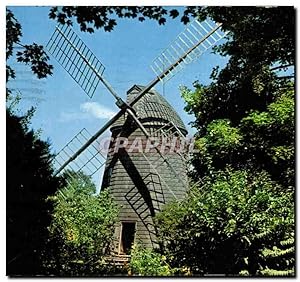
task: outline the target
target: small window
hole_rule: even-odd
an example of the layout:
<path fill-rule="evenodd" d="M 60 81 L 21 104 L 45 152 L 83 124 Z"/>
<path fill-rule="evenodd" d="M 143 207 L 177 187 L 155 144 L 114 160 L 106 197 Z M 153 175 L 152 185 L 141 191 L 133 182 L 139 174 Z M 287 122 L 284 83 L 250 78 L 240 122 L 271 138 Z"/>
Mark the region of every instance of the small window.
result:
<path fill-rule="evenodd" d="M 133 242 L 134 244 L 135 235 L 136 223 L 134 222 L 122 222 L 121 229 L 120 243 L 119 252 L 121 254 L 126 254 L 126 255 L 130 254 L 131 249 Z"/>
<path fill-rule="evenodd" d="M 113 170 L 113 168 L 111 167 L 109 167 L 107 175 L 107 177 L 108 181 L 107 179 L 108 187 L 110 184 L 111 178 Z"/>
<path fill-rule="evenodd" d="M 113 169 L 114 168 L 110 167 L 109 168 L 105 170 L 104 174 L 103 179 L 102 187 L 105 188 L 109 186 L 110 186 L 111 178 L 113 170 Z"/>

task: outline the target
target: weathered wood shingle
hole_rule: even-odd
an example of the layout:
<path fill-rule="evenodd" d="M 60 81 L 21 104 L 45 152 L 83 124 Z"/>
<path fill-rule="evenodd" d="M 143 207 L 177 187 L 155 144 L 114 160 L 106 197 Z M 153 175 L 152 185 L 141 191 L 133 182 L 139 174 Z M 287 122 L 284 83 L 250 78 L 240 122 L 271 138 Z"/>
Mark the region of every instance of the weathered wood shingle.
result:
<path fill-rule="evenodd" d="M 111 142 L 107 158 L 106 166 L 103 180 L 102 189 L 109 188 L 114 198 L 121 208 L 119 218 L 120 222 L 116 226 L 114 241 L 114 248 L 117 253 L 120 237 L 120 227 L 122 221 L 127 221 L 136 222 L 136 228 L 135 241 L 143 244 L 148 247 L 152 247 L 156 246 L 156 238 L 153 223 L 153 216 L 162 209 L 163 205 L 175 199 L 181 199 L 186 195 L 187 183 L 186 164 L 183 158 L 178 154 L 173 152 L 164 154 L 164 159 L 159 153 L 154 150 L 142 153 L 137 151 L 129 152 L 127 146 L 125 149 L 115 150 L 116 142 Z M 160 137 L 161 133 L 157 130 L 163 126 L 167 125 L 171 122 L 180 130 L 182 135 L 186 135 L 187 131 L 182 121 L 176 112 L 171 106 L 160 94 L 152 90 L 139 100 L 133 107 L 142 123 L 150 134 Z M 137 136 L 145 142 L 147 141 L 143 133 L 130 119 L 125 113 L 111 128 L 113 138 L 115 139 L 121 136 L 128 138 L 129 147 Z M 134 85 L 127 93 L 127 103 L 136 97 L 143 88 L 143 86 Z M 168 135 L 174 134 L 174 132 L 169 130 Z"/>

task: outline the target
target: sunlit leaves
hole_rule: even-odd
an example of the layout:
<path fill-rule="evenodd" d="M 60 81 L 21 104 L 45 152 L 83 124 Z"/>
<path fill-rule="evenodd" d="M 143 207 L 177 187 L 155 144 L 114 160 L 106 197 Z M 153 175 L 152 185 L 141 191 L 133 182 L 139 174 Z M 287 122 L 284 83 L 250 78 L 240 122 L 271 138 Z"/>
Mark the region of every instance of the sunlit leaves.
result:
<path fill-rule="evenodd" d="M 208 144 L 208 146 L 215 148 L 222 151 L 222 150 L 227 152 L 229 151 L 240 144 L 242 139 L 242 136 L 238 128 L 232 127 L 229 120 L 223 119 L 225 120 L 215 120 L 208 125 L 207 128 L 207 133 L 206 137 Z"/>
<path fill-rule="evenodd" d="M 295 150 L 294 146 L 274 146 L 270 148 L 269 153 L 270 156 L 275 164 L 277 164 L 280 162 L 284 162 L 288 161 L 293 160 L 293 159 L 295 155 Z"/>
<path fill-rule="evenodd" d="M 276 243 L 270 238 L 279 238 L 284 235 L 284 232 L 293 228 L 294 220 L 292 199 L 293 193 L 281 193 L 281 188 L 272 181 L 267 173 L 254 173 L 244 170 L 238 171 L 228 170 L 216 172 L 214 177 L 203 178 L 201 187 L 193 187 L 188 198 L 182 203 L 173 203 L 157 216 L 158 225 L 162 236 L 166 239 L 169 255 L 174 257 L 173 264 L 180 267 L 186 263 L 191 266 L 194 271 L 202 270 L 204 272 L 214 273 L 214 271 L 226 270 L 227 274 L 242 271 L 239 267 L 246 266 L 242 263 L 247 255 L 252 261 L 260 259 L 255 254 L 246 249 L 244 244 L 263 244 Z M 236 265 L 220 266 L 222 258 L 229 261 L 234 254 Z M 241 244 L 239 248 L 235 249 L 235 244 Z M 265 233 L 269 235 L 262 237 L 258 236 Z M 212 264 L 207 264 L 208 260 Z M 224 253 L 220 253 L 222 249 Z"/>
<path fill-rule="evenodd" d="M 69 175 L 68 184 L 63 188 L 57 192 L 55 196 L 50 198 L 54 205 L 54 210 L 52 216 L 52 222 L 49 228 L 51 239 L 51 244 L 58 244 L 53 251 L 53 255 L 50 259 L 50 269 L 54 267 L 54 271 L 59 271 L 64 275 L 86 275 L 94 273 L 96 267 L 101 267 L 98 263 L 107 249 L 111 241 L 114 230 L 114 224 L 118 213 L 118 209 L 108 191 L 104 191 L 99 195 L 95 195 L 95 186 L 87 176 L 72 174 L 72 179 Z M 80 266 L 71 262 L 74 261 L 81 261 Z M 56 264 L 57 260 L 60 261 L 61 266 Z"/>
<path fill-rule="evenodd" d="M 294 125 L 294 112 L 295 104 L 294 89 L 287 91 L 280 96 L 276 101 L 268 106 L 268 109 L 272 117 L 276 118 L 277 122 L 282 125 L 286 125 L 290 124 L 292 128 Z"/>
<path fill-rule="evenodd" d="M 175 269 L 173 269 L 168 265 L 166 261 L 166 257 L 158 253 L 153 250 L 144 248 L 138 245 L 134 245 L 132 249 L 130 262 L 129 267 L 129 271 L 130 275 L 139 276 L 170 276 L 174 273 Z"/>

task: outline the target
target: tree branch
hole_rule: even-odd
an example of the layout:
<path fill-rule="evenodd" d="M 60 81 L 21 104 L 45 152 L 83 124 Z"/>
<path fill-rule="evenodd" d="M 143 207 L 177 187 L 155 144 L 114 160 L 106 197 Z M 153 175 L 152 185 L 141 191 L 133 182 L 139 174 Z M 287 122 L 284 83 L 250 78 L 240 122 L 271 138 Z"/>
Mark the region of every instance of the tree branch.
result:
<path fill-rule="evenodd" d="M 283 65 L 275 67 L 270 69 L 270 71 L 272 71 L 285 68 L 292 66 L 294 66 L 294 64 L 286 64 L 288 65 Z"/>

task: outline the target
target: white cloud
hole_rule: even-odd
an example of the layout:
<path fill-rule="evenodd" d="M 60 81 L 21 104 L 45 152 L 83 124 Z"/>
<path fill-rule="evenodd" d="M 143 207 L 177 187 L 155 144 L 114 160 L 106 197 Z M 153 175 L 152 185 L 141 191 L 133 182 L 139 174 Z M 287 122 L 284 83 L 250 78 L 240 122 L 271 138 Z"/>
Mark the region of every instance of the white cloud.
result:
<path fill-rule="evenodd" d="M 117 113 L 112 110 L 104 106 L 99 104 L 96 102 L 86 102 L 82 104 L 81 103 L 80 108 L 82 112 L 87 113 L 96 118 L 101 119 L 108 119 L 113 117 L 113 116 Z"/>
<path fill-rule="evenodd" d="M 82 120 L 87 119 L 89 118 L 88 114 L 79 112 L 62 112 L 59 117 L 59 121 L 63 122 L 67 122 L 77 120 Z"/>
<path fill-rule="evenodd" d="M 113 117 L 113 116 L 117 113 L 112 110 L 95 102 L 86 102 L 80 105 L 80 111 L 76 112 L 73 111 L 69 112 L 63 112 L 60 114 L 59 121 L 64 122 L 68 122 L 78 120 L 84 120 L 96 118 L 99 119 L 108 119 Z"/>

